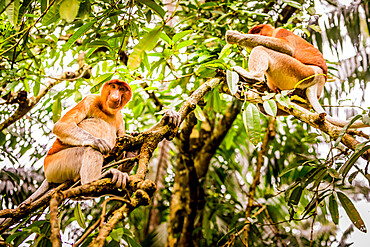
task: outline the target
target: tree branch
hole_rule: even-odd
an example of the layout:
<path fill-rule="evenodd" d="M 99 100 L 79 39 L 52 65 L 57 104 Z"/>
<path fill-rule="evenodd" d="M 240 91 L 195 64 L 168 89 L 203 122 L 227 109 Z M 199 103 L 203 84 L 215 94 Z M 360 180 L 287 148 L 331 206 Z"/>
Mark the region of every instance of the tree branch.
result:
<path fill-rule="evenodd" d="M 70 80 L 74 81 L 79 79 L 86 75 L 86 73 L 90 68 L 91 67 L 87 65 L 86 64 L 81 72 L 80 68 L 75 72 L 64 72 L 60 78 L 56 78 L 50 81 L 44 89 L 42 89 L 36 97 L 33 96 L 24 100 L 20 102 L 19 101 L 19 106 L 17 110 L 14 112 L 12 116 L 0 123 L 0 131 L 8 127 L 17 121 L 29 112 L 44 96 L 48 93 L 50 89 L 61 82 L 65 80 Z"/>

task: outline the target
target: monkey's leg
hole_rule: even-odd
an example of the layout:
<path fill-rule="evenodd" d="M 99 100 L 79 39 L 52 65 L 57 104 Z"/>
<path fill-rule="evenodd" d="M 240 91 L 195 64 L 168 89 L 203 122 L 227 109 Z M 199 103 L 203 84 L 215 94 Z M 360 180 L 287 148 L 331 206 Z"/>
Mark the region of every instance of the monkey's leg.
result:
<path fill-rule="evenodd" d="M 102 174 L 101 174 L 104 158 L 102 154 L 98 151 L 92 148 L 88 147 L 83 149 L 85 149 L 83 155 L 80 173 L 81 180 L 81 184 L 85 184 L 95 180 L 97 180 L 103 177 L 111 177 L 113 183 L 115 183 L 118 188 L 125 188 L 126 184 L 129 180 L 129 175 L 116 169 L 112 168 Z"/>
<path fill-rule="evenodd" d="M 45 158 L 44 165 L 44 170 L 45 176 L 48 182 L 55 183 L 62 183 L 66 181 L 69 181 L 77 179 L 80 177 L 80 173 L 84 151 L 84 150 L 88 148 L 80 147 L 75 147 L 71 148 L 68 148 L 51 155 L 49 155 Z"/>
<path fill-rule="evenodd" d="M 306 65 L 302 63 L 293 57 L 261 46 L 258 46 L 252 50 L 249 60 L 249 70 L 255 74 L 264 73 L 267 77 L 267 83 L 270 89 L 276 92 L 276 89 L 285 90 L 290 90 L 297 88 L 304 89 L 314 84 L 314 79 L 315 71 L 312 66 Z"/>
<path fill-rule="evenodd" d="M 81 184 L 85 184 L 101 178 L 101 172 L 104 159 L 103 154 L 98 151 L 90 147 L 85 147 L 84 150 L 82 158 L 82 162 L 80 172 Z"/>

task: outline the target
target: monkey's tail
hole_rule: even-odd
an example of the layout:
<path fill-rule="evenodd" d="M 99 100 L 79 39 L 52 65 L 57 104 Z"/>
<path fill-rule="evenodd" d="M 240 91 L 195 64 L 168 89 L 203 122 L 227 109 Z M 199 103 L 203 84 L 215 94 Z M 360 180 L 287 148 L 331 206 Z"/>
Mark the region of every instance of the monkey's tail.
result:
<path fill-rule="evenodd" d="M 46 179 L 45 179 L 37 190 L 29 197 L 24 201 L 17 206 L 19 207 L 24 204 L 28 204 L 36 200 L 46 193 L 50 189 L 50 185 Z M 5 225 L 11 224 L 12 218 L 0 218 L 0 226 Z"/>
<path fill-rule="evenodd" d="M 318 114 L 325 113 L 326 115 L 326 120 L 334 125 L 341 127 L 343 127 L 350 122 L 347 119 L 346 121 L 337 119 L 327 114 L 320 104 L 318 100 L 317 93 L 317 83 L 306 89 L 306 93 L 307 97 L 313 108 Z M 356 121 L 349 127 L 352 128 L 357 128 L 370 127 L 369 125 L 367 125 L 360 121 Z"/>

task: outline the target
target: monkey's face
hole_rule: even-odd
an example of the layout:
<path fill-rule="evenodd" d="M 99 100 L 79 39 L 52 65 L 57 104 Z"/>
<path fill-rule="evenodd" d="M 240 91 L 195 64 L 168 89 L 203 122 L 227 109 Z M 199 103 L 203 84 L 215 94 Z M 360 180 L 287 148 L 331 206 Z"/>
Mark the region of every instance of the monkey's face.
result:
<path fill-rule="evenodd" d="M 267 24 L 259 24 L 250 29 L 248 33 L 251 34 L 261 35 L 266 36 L 272 36 L 274 29 L 275 28 L 271 26 L 273 25 Z"/>
<path fill-rule="evenodd" d="M 132 91 L 128 84 L 127 83 L 120 80 L 112 80 L 104 84 L 101 94 L 103 104 L 108 111 L 113 113 L 118 111 L 122 109 L 130 100 L 132 96 Z"/>

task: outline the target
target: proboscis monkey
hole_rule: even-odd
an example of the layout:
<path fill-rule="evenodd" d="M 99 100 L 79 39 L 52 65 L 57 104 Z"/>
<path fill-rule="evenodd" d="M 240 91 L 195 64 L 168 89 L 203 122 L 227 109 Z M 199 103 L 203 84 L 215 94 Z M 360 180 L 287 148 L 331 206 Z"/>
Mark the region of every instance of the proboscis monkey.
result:
<path fill-rule="evenodd" d="M 26 200 L 22 204 L 29 203 L 39 198 L 49 190 L 49 183 L 61 183 L 72 180 L 81 179 L 81 183 L 85 184 L 103 177 L 110 176 L 117 187 L 124 188 L 129 180 L 128 174 L 113 168 L 102 174 L 101 173 L 104 158 L 102 154 L 107 154 L 115 144 L 116 138 L 125 134 L 125 129 L 123 119 L 123 115 L 119 112 L 130 100 L 132 96 L 132 91 L 129 85 L 121 80 L 115 79 L 107 82 L 103 85 L 100 95 L 89 95 L 70 110 L 55 124 L 53 131 L 57 138 L 52 147 L 47 154 L 44 163 L 44 171 L 46 179 L 38 189 Z M 180 115 L 174 111 L 168 110 L 159 124 L 167 124 L 178 128 L 181 121 Z M 2 224 L 8 219 L 4 219 L 0 224 Z"/>
<path fill-rule="evenodd" d="M 269 24 L 260 24 L 249 30 L 248 34 L 242 34 L 238 32 L 230 30 L 226 32 L 226 41 L 231 44 L 237 44 L 252 49 L 248 63 L 249 72 L 238 66 L 234 67 L 234 70 L 251 83 L 260 82 L 264 80 L 266 74 L 268 87 L 275 92 L 278 90 L 291 90 L 295 88 L 306 89 L 306 94 L 309 101 L 315 111 L 319 114 L 323 114 L 330 123 L 339 126 L 344 126 L 349 122 L 336 119 L 326 114 L 325 110 L 323 109 L 318 100 L 321 94 L 327 79 L 327 66 L 322 54 L 319 50 L 299 36 L 288 30 L 281 28 L 276 29 Z M 370 127 L 359 121 L 357 121 L 351 125 L 351 128 Z"/>
<path fill-rule="evenodd" d="M 44 159 L 44 171 L 46 179 L 34 194 L 22 203 L 28 203 L 42 196 L 49 188 L 49 183 L 61 183 L 72 180 L 81 179 L 81 184 L 85 184 L 103 177 L 110 175 L 118 187 L 124 188 L 129 178 L 128 174 L 113 168 L 102 174 L 101 173 L 104 158 L 103 155 L 108 153 L 114 145 L 117 137 L 125 134 L 125 129 L 123 119 L 123 115 L 119 112 L 130 100 L 132 96 L 132 91 L 130 87 L 125 81 L 114 79 L 105 83 L 102 88 L 100 95 L 88 95 L 74 107 L 65 114 L 55 125 L 52 132 L 58 137 Z"/>

